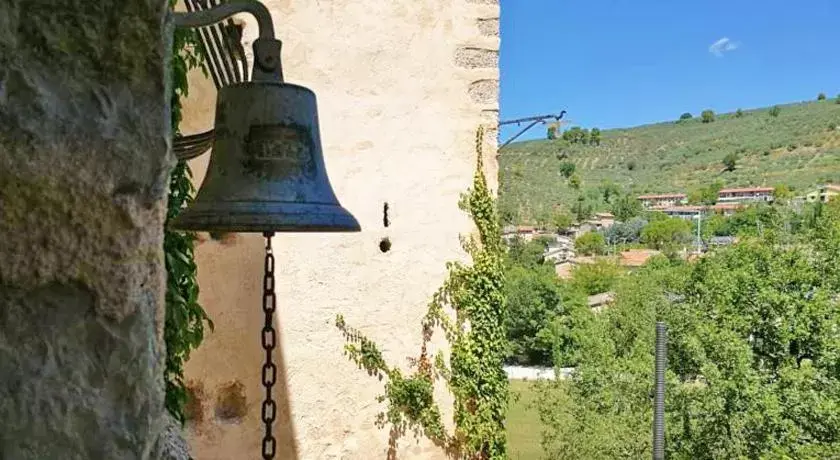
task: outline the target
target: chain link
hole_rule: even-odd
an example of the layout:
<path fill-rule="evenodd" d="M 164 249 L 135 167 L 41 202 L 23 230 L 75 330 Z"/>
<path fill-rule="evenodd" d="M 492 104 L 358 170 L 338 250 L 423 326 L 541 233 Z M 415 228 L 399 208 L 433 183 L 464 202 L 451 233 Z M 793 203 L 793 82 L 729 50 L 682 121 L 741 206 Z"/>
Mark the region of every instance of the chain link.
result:
<path fill-rule="evenodd" d="M 276 345 L 276 335 L 273 323 L 273 315 L 276 309 L 276 301 L 274 287 L 274 257 L 271 245 L 272 232 L 264 233 L 266 240 L 265 271 L 263 289 L 263 300 L 262 304 L 264 315 L 264 325 L 261 336 L 262 346 L 265 351 L 265 362 L 262 368 L 262 382 L 265 389 L 265 399 L 262 405 L 261 418 L 265 426 L 265 432 L 262 444 L 262 459 L 267 460 L 274 459 L 276 452 L 276 441 L 272 433 L 272 425 L 276 417 L 276 404 L 272 397 L 272 388 L 277 378 L 277 368 L 272 361 L 272 353 Z"/>

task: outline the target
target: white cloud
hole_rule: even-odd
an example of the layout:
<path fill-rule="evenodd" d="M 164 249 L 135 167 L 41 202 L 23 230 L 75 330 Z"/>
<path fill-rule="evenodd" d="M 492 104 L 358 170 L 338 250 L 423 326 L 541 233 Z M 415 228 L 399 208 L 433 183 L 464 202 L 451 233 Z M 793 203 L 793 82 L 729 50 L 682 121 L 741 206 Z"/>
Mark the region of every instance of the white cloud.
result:
<path fill-rule="evenodd" d="M 722 57 L 724 53 L 736 50 L 741 44 L 734 42 L 726 37 L 724 37 L 711 44 L 708 51 L 718 57 Z"/>

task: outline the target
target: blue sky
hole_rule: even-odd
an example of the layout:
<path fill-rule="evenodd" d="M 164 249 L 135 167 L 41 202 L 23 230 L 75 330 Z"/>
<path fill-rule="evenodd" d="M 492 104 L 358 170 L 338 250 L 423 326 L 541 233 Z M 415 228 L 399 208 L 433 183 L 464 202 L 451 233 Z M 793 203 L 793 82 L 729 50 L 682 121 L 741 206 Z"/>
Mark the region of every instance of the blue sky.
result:
<path fill-rule="evenodd" d="M 821 91 L 834 98 L 840 91 L 840 0 L 596 0 L 580 1 L 542 0 L 501 0 L 501 120 L 567 111 L 566 119 L 584 127 L 615 128 L 676 119 L 686 110 L 696 115 L 706 107 L 721 112 L 812 99 Z M 545 128 L 538 125 L 520 139 L 545 137 Z M 515 126 L 502 129 L 501 141 L 518 130 Z"/>

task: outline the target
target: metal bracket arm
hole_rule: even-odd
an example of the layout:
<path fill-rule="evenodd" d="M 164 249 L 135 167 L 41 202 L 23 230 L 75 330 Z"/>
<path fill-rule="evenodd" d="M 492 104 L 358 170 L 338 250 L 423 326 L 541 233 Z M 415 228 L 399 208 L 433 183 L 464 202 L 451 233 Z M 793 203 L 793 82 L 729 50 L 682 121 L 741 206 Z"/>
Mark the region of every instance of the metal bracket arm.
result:
<path fill-rule="evenodd" d="M 274 39 L 275 37 L 272 19 L 268 10 L 263 4 L 256 0 L 231 0 L 206 10 L 184 13 L 180 12 L 174 13 L 176 26 L 181 27 L 193 28 L 209 26 L 228 18 L 236 14 L 246 12 L 252 14 L 257 20 L 260 38 L 265 38 Z"/>
<path fill-rule="evenodd" d="M 282 43 L 275 38 L 274 28 L 271 16 L 267 8 L 257 0 L 231 0 L 206 10 L 174 13 L 175 27 L 196 28 L 209 26 L 222 21 L 238 13 L 249 13 L 256 18 L 259 30 L 259 38 L 253 43 L 254 55 L 254 67 L 251 78 L 255 81 L 270 81 L 283 82 L 282 67 L 280 57 Z"/>

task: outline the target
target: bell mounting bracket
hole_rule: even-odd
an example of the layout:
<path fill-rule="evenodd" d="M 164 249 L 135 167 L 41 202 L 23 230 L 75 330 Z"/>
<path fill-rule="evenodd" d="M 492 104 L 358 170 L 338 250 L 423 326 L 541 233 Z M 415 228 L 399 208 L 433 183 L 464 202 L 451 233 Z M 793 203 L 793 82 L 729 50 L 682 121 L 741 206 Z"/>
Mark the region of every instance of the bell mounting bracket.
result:
<path fill-rule="evenodd" d="M 263 4 L 256 0 L 231 0 L 205 10 L 190 12 L 180 12 L 174 13 L 175 27 L 192 28 L 206 27 L 222 21 L 236 14 L 249 13 L 256 18 L 259 29 L 259 38 L 253 42 L 254 60 L 252 75 L 252 81 L 283 82 L 281 55 L 282 42 L 276 39 L 272 19 L 268 10 Z"/>

